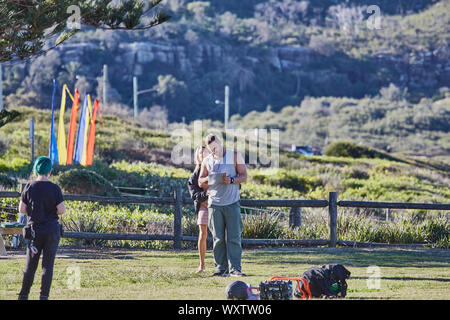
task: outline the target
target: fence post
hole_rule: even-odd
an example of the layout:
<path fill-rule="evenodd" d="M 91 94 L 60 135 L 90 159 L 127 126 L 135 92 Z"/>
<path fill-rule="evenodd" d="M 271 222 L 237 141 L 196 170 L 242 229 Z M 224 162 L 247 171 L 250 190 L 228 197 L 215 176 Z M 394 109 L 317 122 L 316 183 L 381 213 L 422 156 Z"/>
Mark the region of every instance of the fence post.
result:
<path fill-rule="evenodd" d="M 182 229 L 182 189 L 178 186 L 174 191 L 175 208 L 174 219 L 174 249 L 181 249 Z"/>
<path fill-rule="evenodd" d="M 290 228 L 300 227 L 301 225 L 301 207 L 291 207 L 289 215 L 289 224 Z"/>
<path fill-rule="evenodd" d="M 330 226 L 329 239 L 329 247 L 336 247 L 337 239 L 337 192 L 330 192 L 329 195 L 329 222 Z"/>

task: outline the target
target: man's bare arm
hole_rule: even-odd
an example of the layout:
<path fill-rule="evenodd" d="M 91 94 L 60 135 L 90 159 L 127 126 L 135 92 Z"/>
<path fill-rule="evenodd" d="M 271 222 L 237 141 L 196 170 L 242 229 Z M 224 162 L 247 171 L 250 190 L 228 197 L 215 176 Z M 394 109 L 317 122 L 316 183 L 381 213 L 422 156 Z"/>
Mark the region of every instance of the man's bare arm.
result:
<path fill-rule="evenodd" d="M 61 203 L 57 205 L 57 214 L 60 215 L 64 214 L 65 212 L 65 205 L 63 200 Z"/>
<path fill-rule="evenodd" d="M 27 206 L 24 202 L 20 201 L 19 204 L 19 213 L 23 214 L 27 214 Z"/>
<path fill-rule="evenodd" d="M 242 156 L 239 152 L 237 152 L 236 157 L 236 165 L 237 175 L 238 176 L 234 177 L 234 184 L 238 184 L 243 183 L 247 181 L 247 171 L 245 163 L 245 161 Z"/>

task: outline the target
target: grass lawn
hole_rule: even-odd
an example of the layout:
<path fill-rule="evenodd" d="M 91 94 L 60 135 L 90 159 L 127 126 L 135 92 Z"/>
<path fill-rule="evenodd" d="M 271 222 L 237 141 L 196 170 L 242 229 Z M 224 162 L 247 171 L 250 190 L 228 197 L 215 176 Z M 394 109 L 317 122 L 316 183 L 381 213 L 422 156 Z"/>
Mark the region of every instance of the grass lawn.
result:
<path fill-rule="evenodd" d="M 239 279 L 256 286 L 261 282 L 273 276 L 299 276 L 310 267 L 330 263 L 341 263 L 353 273 L 348 281 L 348 299 L 450 299 L 450 250 L 441 250 L 372 249 L 328 248 L 271 249 L 244 250 L 242 263 L 244 271 L 248 276 L 244 278 L 225 278 L 211 277 L 213 270 L 212 252 L 208 249 L 207 258 L 207 271 L 203 274 L 194 274 L 198 264 L 197 252 L 193 250 L 173 251 L 97 248 L 79 248 L 61 247 L 58 252 L 50 298 L 55 299 L 181 299 L 208 300 L 225 299 L 225 287 L 229 282 Z M 16 299 L 21 285 L 25 260 L 24 251 L 10 251 L 8 258 L 0 258 L 0 300 Z M 39 266 L 29 299 L 37 299 L 39 295 L 41 266 Z M 376 285 L 376 280 L 369 277 L 377 275 L 367 270 L 374 265 L 379 267 L 380 284 L 379 289 L 368 288 L 368 279 L 371 284 Z M 80 280 L 77 288 L 77 273 Z"/>

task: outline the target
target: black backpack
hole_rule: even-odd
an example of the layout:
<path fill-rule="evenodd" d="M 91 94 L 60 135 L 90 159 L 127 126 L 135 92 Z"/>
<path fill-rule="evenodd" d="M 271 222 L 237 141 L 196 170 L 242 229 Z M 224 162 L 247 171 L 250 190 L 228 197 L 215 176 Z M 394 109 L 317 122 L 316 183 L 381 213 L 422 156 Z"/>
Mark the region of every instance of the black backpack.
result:
<path fill-rule="evenodd" d="M 294 296 L 305 299 L 310 297 L 321 298 L 332 298 L 345 297 L 347 293 L 347 285 L 346 281 L 350 276 L 351 273 L 342 265 L 338 264 L 329 264 L 318 267 L 313 267 L 304 272 L 302 276 L 306 281 L 308 283 L 301 282 L 294 292 Z"/>

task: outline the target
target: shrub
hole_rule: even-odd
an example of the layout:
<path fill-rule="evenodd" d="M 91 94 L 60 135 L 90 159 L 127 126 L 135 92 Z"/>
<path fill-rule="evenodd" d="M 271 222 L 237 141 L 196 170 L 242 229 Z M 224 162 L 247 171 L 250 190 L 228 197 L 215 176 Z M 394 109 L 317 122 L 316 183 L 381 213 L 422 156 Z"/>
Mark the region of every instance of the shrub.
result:
<path fill-rule="evenodd" d="M 146 188 L 147 188 L 150 195 L 157 196 L 169 196 L 173 195 L 173 190 L 179 187 L 183 188 L 182 189 L 182 195 L 185 197 L 190 197 L 187 187 L 187 183 L 186 179 L 182 178 L 173 178 L 166 176 L 160 176 L 156 174 L 147 174 L 144 179 Z"/>
<path fill-rule="evenodd" d="M 81 168 L 74 168 L 61 173 L 55 178 L 55 182 L 66 192 L 74 194 L 89 194 L 94 195 L 105 196 L 118 195 L 118 192 L 111 183 L 100 175 L 93 171 Z"/>
<path fill-rule="evenodd" d="M 358 158 L 374 158 L 394 160 L 392 157 L 382 152 L 372 148 L 363 145 L 359 145 L 350 141 L 338 141 L 328 145 L 326 149 L 324 154 L 327 156 L 343 157 Z"/>
<path fill-rule="evenodd" d="M 129 204 L 127 205 L 103 205 L 93 202 L 66 201 L 66 213 L 61 217 L 61 221 L 67 232 L 120 233 L 159 234 L 169 234 L 173 233 L 173 210 L 168 205 L 167 210 L 171 213 L 164 213 L 166 206 L 138 205 Z M 120 240 L 76 240 L 68 238 L 64 238 L 64 243 L 71 245 L 83 245 L 106 246 L 157 248 L 171 248 L 173 244 L 169 241 L 142 241 Z"/>
<path fill-rule="evenodd" d="M 243 227 L 242 238 L 259 239 L 277 239 L 283 236 L 283 227 L 281 222 L 279 216 L 272 213 L 264 212 L 257 212 L 253 214 L 248 214 L 244 215 L 243 222 Z"/>
<path fill-rule="evenodd" d="M 7 190 L 11 189 L 15 189 L 18 183 L 17 180 L 6 175 L 0 173 L 0 188 L 3 188 Z"/>
<path fill-rule="evenodd" d="M 250 173 L 251 179 L 257 183 L 262 184 L 274 186 L 278 186 L 282 188 L 288 188 L 302 192 L 306 193 L 314 189 L 318 186 L 322 184 L 322 182 L 319 178 L 313 177 L 303 176 L 293 170 L 278 169 L 274 172 L 273 170 L 270 169 L 266 170 L 255 170 L 255 172 Z"/>
<path fill-rule="evenodd" d="M 374 166 L 373 166 L 370 171 L 371 174 L 389 174 L 398 173 L 402 171 L 397 167 L 389 164 L 379 164 Z"/>
<path fill-rule="evenodd" d="M 344 178 L 349 179 L 367 179 L 370 177 L 368 173 L 363 170 L 359 168 L 351 167 L 344 167 L 341 172 L 341 176 Z"/>
<path fill-rule="evenodd" d="M 3 137 L 0 136 L 0 157 L 4 155 L 6 153 L 8 149 L 8 145 L 7 141 L 5 141 Z"/>
<path fill-rule="evenodd" d="M 390 83 L 389 87 L 384 87 L 380 89 L 380 94 L 382 98 L 388 101 L 394 102 L 401 101 L 405 99 L 407 94 L 407 88 L 402 89 L 396 86 L 392 83 Z"/>

